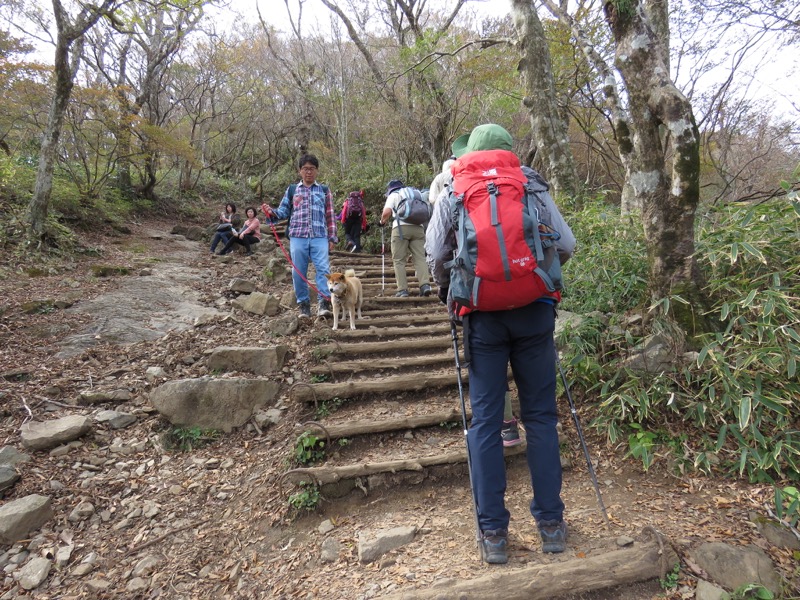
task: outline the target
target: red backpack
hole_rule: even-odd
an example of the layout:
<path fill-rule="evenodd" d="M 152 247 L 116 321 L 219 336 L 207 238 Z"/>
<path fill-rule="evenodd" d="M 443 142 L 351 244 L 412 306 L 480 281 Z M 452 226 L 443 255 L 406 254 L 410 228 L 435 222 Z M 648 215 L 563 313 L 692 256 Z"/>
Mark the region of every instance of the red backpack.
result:
<path fill-rule="evenodd" d="M 451 192 L 452 217 L 457 243 L 455 259 L 444 266 L 450 269 L 450 291 L 462 315 L 472 310 L 491 311 L 506 310 L 521 307 L 543 297 L 549 297 L 559 302 L 562 284 L 560 262 L 554 244 L 559 235 L 540 220 L 545 207 L 544 194 L 548 194 L 548 186 L 538 175 L 530 181 L 523 172 L 516 154 L 505 150 L 472 151 L 458 160 L 451 169 L 454 177 Z"/>
<path fill-rule="evenodd" d="M 347 208 L 345 217 L 347 221 L 354 222 L 361 222 L 364 211 L 365 210 L 363 200 L 363 191 L 354 191 L 349 194 L 347 200 Z"/>

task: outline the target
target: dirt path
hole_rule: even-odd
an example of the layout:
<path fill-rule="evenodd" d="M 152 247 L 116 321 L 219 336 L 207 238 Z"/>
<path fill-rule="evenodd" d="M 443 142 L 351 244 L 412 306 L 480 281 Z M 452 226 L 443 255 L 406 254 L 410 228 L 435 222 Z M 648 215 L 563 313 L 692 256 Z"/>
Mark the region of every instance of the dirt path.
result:
<path fill-rule="evenodd" d="M 271 337 L 267 319 L 231 308 L 230 280 L 237 277 L 255 282 L 257 290 L 282 296 L 290 284 L 271 284 L 261 276 L 268 255 L 280 256 L 266 238 L 255 258 L 211 259 L 201 244 L 170 237 L 165 224 L 139 228 L 130 238 L 107 243 L 102 261 L 87 261 L 41 278 L 15 276 L 13 289 L 4 286 L 0 360 L 3 444 L 21 449 L 18 431 L 29 410 L 37 421 L 75 413 L 91 415 L 108 408 L 135 414 L 136 424 L 118 431 L 97 424 L 90 435 L 61 453 L 31 452 L 31 461 L 18 467 L 22 477 L 5 499 L 36 493 L 52 497 L 55 516 L 39 533 L 32 551 L 24 544 L 0 549 L 14 556 L 72 544 L 71 558 L 35 591 L 24 593 L 10 574 L 2 583 L 0 598 L 316 598 L 367 599 L 451 580 L 467 580 L 492 573 L 507 576 L 526 566 L 584 559 L 615 549 L 619 536 L 638 537 L 646 526 L 654 526 L 672 540 L 681 555 L 707 540 L 749 541 L 765 548 L 788 575 L 791 556 L 766 544 L 757 534 L 747 513 L 761 510 L 770 489 L 723 480 L 672 475 L 662 459 L 647 473 L 590 430 L 589 440 L 613 531 L 606 531 L 572 425 L 564 420 L 563 456 L 574 466 L 565 472 L 564 493 L 571 536 L 567 554 L 543 556 L 529 511 L 530 489 L 524 458 L 509 455 L 507 504 L 511 513 L 510 564 L 491 568 L 477 561 L 470 495 L 463 460 L 413 470 L 372 473 L 322 488 L 323 498 L 317 511 L 296 513 L 287 506 L 288 495 L 302 490 L 284 474 L 298 465 L 292 459 L 300 424 L 310 421 L 347 426 L 356 420 L 379 422 L 459 409 L 453 363 L 440 360 L 448 346 L 423 350 L 424 340 L 442 338 L 436 319 L 423 316 L 440 310 L 433 298 L 395 302 L 373 282 L 359 331 L 330 332 L 330 323 L 316 320 L 285 339 Z M 148 407 L 147 393 L 163 380 L 210 376 L 203 357 L 210 350 L 244 336 L 254 345 L 287 344 L 290 359 L 281 376 L 280 422 L 272 426 L 252 424 L 189 453 L 167 449 L 164 435 L 172 429 Z M 308 467 L 343 467 L 463 452 L 461 428 L 443 423 L 417 428 L 405 426 L 333 439 L 325 463 Z M 676 587 L 664 592 L 655 581 L 574 597 L 589 600 L 693 597 L 695 574 L 685 566 Z M 359 538 L 368 533 L 400 526 L 417 528 L 413 541 L 367 565 L 358 560 Z M 333 266 L 358 268 L 366 281 L 380 282 L 380 257 L 361 259 L 337 253 Z M 111 406 L 78 406 L 81 391 L 128 390 L 131 399 Z M 23 298 L 54 299 L 79 296 L 71 307 L 24 314 Z M 92 277 L 90 267 L 98 262 L 129 266 L 133 274 L 106 280 Z M 80 501 L 93 504 L 89 517 L 70 517 Z M 163 367 L 166 377 L 153 381 L 146 375 L 148 367 Z M 317 403 L 297 395 L 316 386 Z M 400 327 L 416 327 L 411 335 L 385 333 Z M 378 344 L 402 338 L 407 342 L 387 348 Z M 585 426 L 591 416 L 580 406 Z M 403 365 L 408 354 L 420 360 Z"/>

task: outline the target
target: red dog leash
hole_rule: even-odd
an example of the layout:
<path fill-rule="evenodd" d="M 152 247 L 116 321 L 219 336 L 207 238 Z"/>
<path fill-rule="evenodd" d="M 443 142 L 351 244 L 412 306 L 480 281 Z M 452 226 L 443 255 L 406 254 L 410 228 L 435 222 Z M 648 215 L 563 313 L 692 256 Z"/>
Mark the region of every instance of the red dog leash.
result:
<path fill-rule="evenodd" d="M 267 222 L 271 229 L 276 241 L 282 252 L 294 271 L 305 281 L 310 288 L 317 292 L 318 295 L 330 300 L 330 296 L 327 294 L 321 291 L 307 279 L 305 275 L 299 271 L 286 250 L 280 238 L 272 221 L 269 213 L 266 208 L 266 204 L 262 204 L 261 208 L 267 218 Z"/>

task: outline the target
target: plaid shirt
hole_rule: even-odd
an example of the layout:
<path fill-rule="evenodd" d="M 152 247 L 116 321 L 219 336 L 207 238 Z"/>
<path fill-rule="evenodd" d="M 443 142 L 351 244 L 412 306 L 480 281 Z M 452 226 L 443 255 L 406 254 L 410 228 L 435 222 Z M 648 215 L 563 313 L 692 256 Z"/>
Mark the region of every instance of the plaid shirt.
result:
<path fill-rule="evenodd" d="M 289 201 L 294 202 L 288 232 L 288 237 L 305 238 L 316 238 L 323 237 L 334 243 L 338 242 L 332 195 L 329 188 L 321 185 L 316 182 L 309 187 L 302 182 L 296 185 L 293 199 L 288 198 L 289 189 L 288 187 L 278 207 L 274 210 L 275 216 L 279 219 L 289 218 Z"/>

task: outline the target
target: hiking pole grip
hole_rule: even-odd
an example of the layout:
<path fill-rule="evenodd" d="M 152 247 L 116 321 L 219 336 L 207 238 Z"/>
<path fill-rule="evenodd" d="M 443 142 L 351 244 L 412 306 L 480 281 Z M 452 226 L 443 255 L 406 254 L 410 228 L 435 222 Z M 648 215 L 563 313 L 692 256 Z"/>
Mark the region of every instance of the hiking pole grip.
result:
<path fill-rule="evenodd" d="M 562 379 L 573 419 L 575 423 L 576 429 L 586 461 L 590 477 L 594 487 L 601 513 L 608 531 L 611 531 L 611 524 L 602 497 L 594 468 L 589 453 L 582 428 L 563 368 L 558 354 L 558 350 L 555 348 L 555 360 Z"/>
<path fill-rule="evenodd" d="M 479 555 L 479 559 L 482 560 L 482 556 L 480 544 L 481 536 L 478 515 L 478 504 L 475 492 L 471 459 L 471 455 L 468 438 L 468 429 L 460 359 L 459 356 L 457 330 L 455 320 L 450 319 L 451 334 L 453 343 L 457 380 L 457 384 L 460 401 L 463 431 L 466 450 L 468 472 L 470 487 L 470 493 L 472 498 L 476 540 L 476 546 Z"/>

